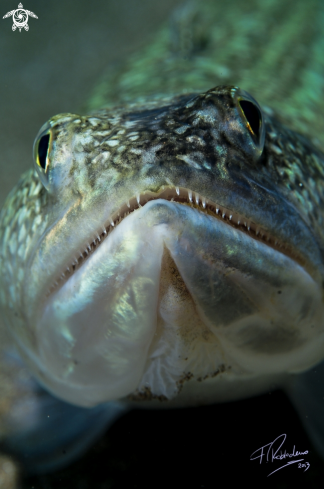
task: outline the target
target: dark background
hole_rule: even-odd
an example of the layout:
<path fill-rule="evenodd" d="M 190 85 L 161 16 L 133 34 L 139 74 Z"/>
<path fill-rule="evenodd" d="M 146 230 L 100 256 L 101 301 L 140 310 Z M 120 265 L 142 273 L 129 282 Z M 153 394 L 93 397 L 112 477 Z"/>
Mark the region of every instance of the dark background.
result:
<path fill-rule="evenodd" d="M 251 487 L 320 487 L 323 480 L 323 463 L 315 454 L 294 410 L 284 394 L 276 391 L 251 400 L 194 409 L 167 411 L 132 411 L 117 422 L 86 456 L 64 471 L 55 474 L 25 480 L 23 487 L 30 489 L 73 488 L 83 489 L 163 487 L 240 487 L 247 484 Z M 24 8 L 34 12 L 39 19 L 29 18 L 29 32 L 12 31 L 12 18 L 1 19 L 5 13 L 18 7 L 19 0 L 1 0 L 0 41 L 0 206 L 22 172 L 32 166 L 32 144 L 40 126 L 51 116 L 60 112 L 77 112 L 84 103 L 100 74 L 111 64 L 118 62 L 148 43 L 157 29 L 181 1 L 169 0 L 120 0 L 72 1 L 34 0 L 22 1 Z M 286 449 L 311 450 L 307 459 L 312 465 L 305 474 L 296 465 L 285 468 L 268 478 L 269 464 L 250 461 L 251 453 L 283 433 L 287 434 Z"/>

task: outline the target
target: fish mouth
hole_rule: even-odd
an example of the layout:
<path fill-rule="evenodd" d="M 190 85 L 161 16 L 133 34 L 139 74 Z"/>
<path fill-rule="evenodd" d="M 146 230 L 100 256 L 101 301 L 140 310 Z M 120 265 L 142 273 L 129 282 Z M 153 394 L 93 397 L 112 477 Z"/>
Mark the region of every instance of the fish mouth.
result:
<path fill-rule="evenodd" d="M 87 243 L 78 257 L 65 268 L 52 284 L 46 295 L 47 297 L 55 290 L 65 283 L 74 272 L 79 269 L 100 246 L 105 239 L 112 233 L 125 218 L 134 212 L 143 207 L 149 202 L 160 199 L 182 205 L 190 206 L 198 211 L 220 220 L 230 226 L 248 235 L 253 239 L 261 242 L 292 259 L 304 268 L 306 263 L 305 258 L 293 247 L 290 244 L 279 239 L 257 224 L 236 211 L 234 211 L 207 198 L 196 192 L 184 187 L 163 186 L 160 192 L 154 193 L 150 191 L 146 191 L 131 198 L 117 211 L 113 214 L 96 234 L 95 238 Z"/>

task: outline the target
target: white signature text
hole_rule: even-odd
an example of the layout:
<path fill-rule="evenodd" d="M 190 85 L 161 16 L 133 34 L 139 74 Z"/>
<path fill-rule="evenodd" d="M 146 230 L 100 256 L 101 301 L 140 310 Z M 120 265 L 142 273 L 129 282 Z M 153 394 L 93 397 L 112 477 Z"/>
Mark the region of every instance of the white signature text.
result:
<path fill-rule="evenodd" d="M 276 438 L 273 442 L 267 444 L 261 447 L 251 454 L 250 460 L 255 460 L 259 458 L 261 464 L 264 459 L 267 462 L 273 462 L 277 460 L 285 460 L 297 457 L 300 457 L 297 459 L 291 460 L 287 463 L 278 468 L 269 474 L 268 473 L 268 477 L 279 470 L 283 468 L 293 464 L 298 463 L 298 468 L 305 468 L 304 473 L 310 466 L 309 462 L 305 462 L 304 458 L 299 458 L 301 457 L 308 454 L 308 450 L 301 452 L 295 449 L 295 444 L 291 453 L 287 452 L 286 449 L 282 450 L 282 446 L 286 440 L 287 434 L 282 434 Z"/>

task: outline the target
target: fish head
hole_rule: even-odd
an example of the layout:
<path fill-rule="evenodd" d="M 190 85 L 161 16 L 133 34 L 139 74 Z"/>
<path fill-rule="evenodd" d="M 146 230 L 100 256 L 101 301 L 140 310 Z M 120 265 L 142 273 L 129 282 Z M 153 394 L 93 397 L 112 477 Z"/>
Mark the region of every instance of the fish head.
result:
<path fill-rule="evenodd" d="M 58 114 L 42 127 L 34 142 L 35 173 L 29 172 L 9 196 L 2 212 L 2 307 L 26 362 L 39 381 L 57 396 L 72 403 L 89 406 L 116 399 L 143 401 L 155 399 L 167 401 L 172 406 L 231 400 L 260 392 L 271 381 L 283 375 L 304 371 L 324 358 L 323 325 L 323 155 L 305 139 L 282 125 L 250 95 L 236 87 L 219 86 L 200 94 L 191 94 L 142 101 L 120 108 L 102 109 L 90 115 Z"/>

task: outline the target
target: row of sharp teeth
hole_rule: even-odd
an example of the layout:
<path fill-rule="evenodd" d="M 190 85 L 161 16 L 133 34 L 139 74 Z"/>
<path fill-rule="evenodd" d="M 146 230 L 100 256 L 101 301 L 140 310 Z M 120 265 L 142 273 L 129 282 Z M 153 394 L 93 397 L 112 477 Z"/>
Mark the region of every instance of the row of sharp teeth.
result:
<path fill-rule="evenodd" d="M 159 199 L 163 199 L 184 204 L 193 206 L 204 212 L 224 220 L 231 224 L 237 228 L 251 234 L 261 240 L 284 252 L 289 252 L 290 256 L 295 256 L 290 247 L 280 242 L 250 221 L 222 206 L 216 204 L 199 195 L 198 193 L 184 188 L 174 187 L 167 187 L 157 195 L 146 193 L 139 195 L 129 200 L 116 215 L 108 220 L 109 224 L 103 228 L 100 234 L 98 233 L 91 243 L 89 242 L 84 250 L 61 275 L 53 284 L 49 293 L 58 286 L 60 282 L 64 280 L 75 271 L 78 266 L 85 260 L 125 217 L 143 206 L 149 201 Z"/>

